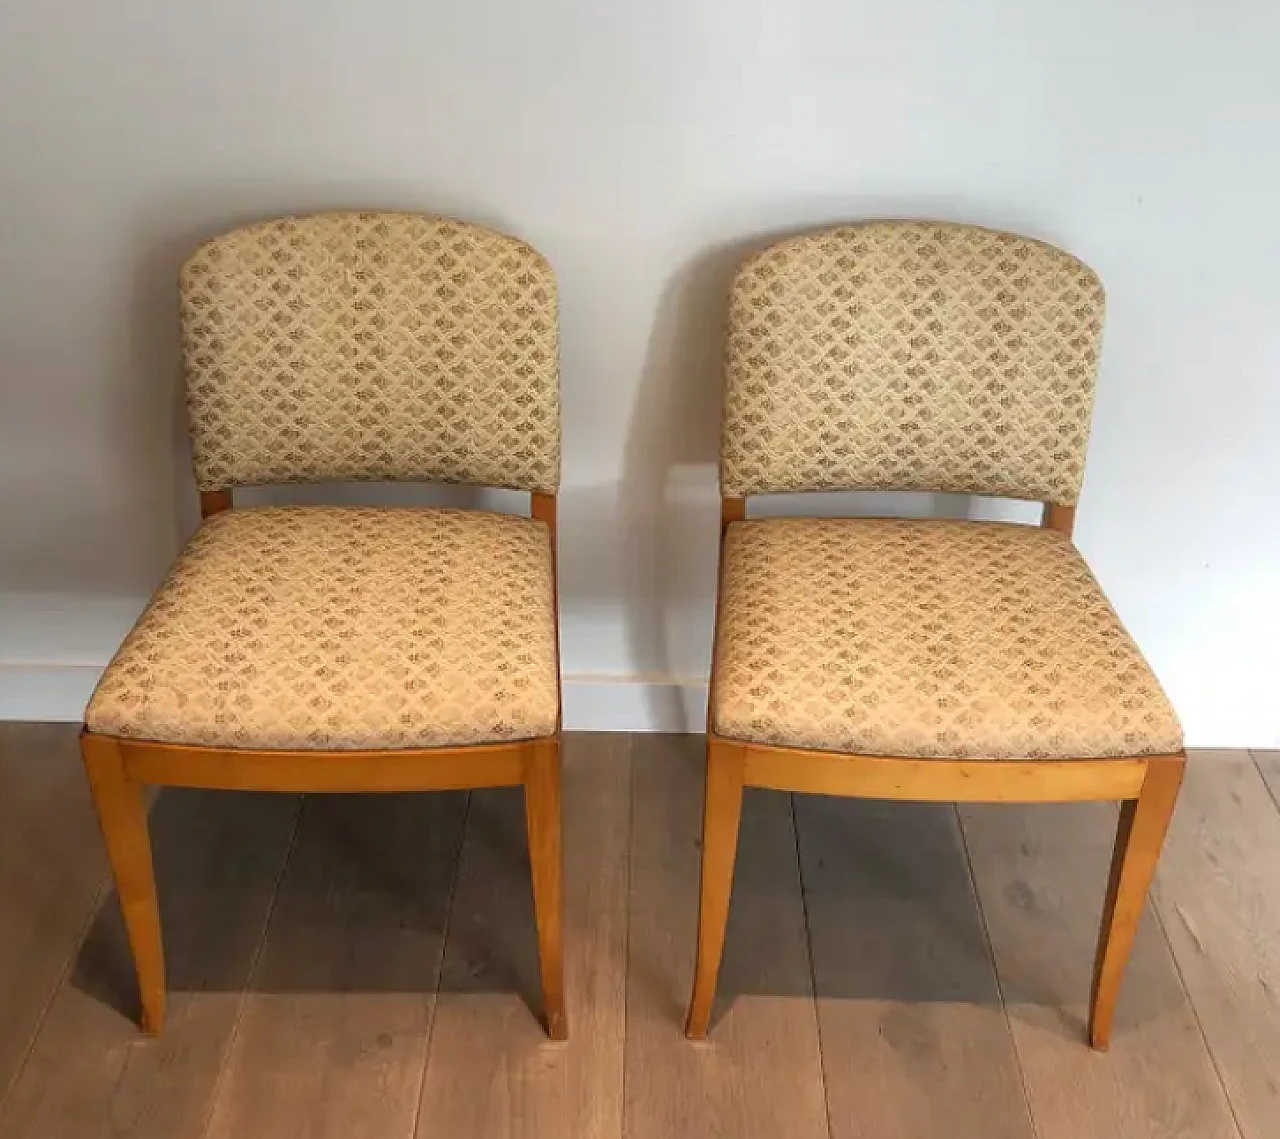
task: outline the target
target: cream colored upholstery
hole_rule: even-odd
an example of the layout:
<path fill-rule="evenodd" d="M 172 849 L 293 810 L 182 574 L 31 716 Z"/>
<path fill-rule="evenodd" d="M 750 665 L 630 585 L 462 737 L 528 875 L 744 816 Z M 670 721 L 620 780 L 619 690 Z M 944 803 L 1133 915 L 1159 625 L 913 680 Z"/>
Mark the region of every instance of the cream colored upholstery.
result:
<path fill-rule="evenodd" d="M 387 479 L 456 482 L 549 492 L 558 489 L 560 448 L 557 295 L 553 271 L 536 251 L 516 239 L 461 221 L 424 215 L 344 212 L 275 220 L 239 229 L 206 243 L 185 263 L 180 282 L 183 350 L 197 484 L 202 491 L 271 482 Z"/>
<path fill-rule="evenodd" d="M 1177 719 L 1155 678 L 1072 543 L 1055 532 L 1027 526 L 954 521 L 862 519 L 774 519 L 732 524 L 725 541 L 712 715 L 714 732 L 731 739 L 857 754 L 998 759 L 1109 757 L 1175 753 L 1183 746 Z"/>
<path fill-rule="evenodd" d="M 1103 291 L 1095 273 L 1068 254 L 1032 239 L 974 227 L 932 222 L 877 222 L 814 232 L 776 244 L 744 262 L 731 291 L 720 484 L 725 495 L 825 489 L 891 489 L 971 492 L 1074 504 L 1081 486 L 1103 312 Z"/>
<path fill-rule="evenodd" d="M 435 509 L 293 507 L 238 509 L 216 515 L 201 526 L 107 669 L 87 709 L 86 724 L 93 732 L 177 743 L 260 749 L 381 749 L 472 744 L 552 735 L 558 719 L 558 674 L 549 529 L 541 522 L 513 516 Z"/>

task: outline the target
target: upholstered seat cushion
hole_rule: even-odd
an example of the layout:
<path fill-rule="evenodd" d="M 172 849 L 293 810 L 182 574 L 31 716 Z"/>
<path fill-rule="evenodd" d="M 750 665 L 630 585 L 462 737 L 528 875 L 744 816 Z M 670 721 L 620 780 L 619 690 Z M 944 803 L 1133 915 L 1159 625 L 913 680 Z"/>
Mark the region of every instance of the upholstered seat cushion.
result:
<path fill-rule="evenodd" d="M 859 754 L 1004 759 L 1134 756 L 1177 752 L 1182 746 L 1180 724 L 1154 676 L 1071 541 L 1054 531 L 1012 524 L 870 519 L 773 519 L 732 524 L 726 536 L 712 715 L 714 732 L 738 740 Z"/>
<path fill-rule="evenodd" d="M 85 720 L 90 731 L 168 742 L 255 749 L 372 749 L 446 746 L 532 738 L 553 733 L 559 705 L 550 538 L 547 525 L 530 519 L 487 513 L 434 509 L 293 507 L 230 510 L 203 523 L 107 669 L 88 707 Z"/>

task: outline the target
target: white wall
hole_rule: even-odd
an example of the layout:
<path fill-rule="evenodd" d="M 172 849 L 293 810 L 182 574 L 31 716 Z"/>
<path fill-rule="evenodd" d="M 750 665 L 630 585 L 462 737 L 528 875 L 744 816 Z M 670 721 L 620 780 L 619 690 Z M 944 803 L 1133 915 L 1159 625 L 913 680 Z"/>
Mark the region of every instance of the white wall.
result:
<path fill-rule="evenodd" d="M 697 680 L 705 670 L 711 612 L 718 337 L 726 280 L 741 254 L 778 234 L 822 222 L 882 215 L 934 216 L 1011 228 L 1056 241 L 1098 267 L 1109 287 L 1111 313 L 1078 540 L 1172 694 L 1194 744 L 1280 745 L 1280 224 L 1280 70 L 1273 65 L 1280 11 L 1265 0 L 1222 6 L 1207 0 L 756 0 L 218 0 L 48 0 L 0 9 L 0 715 L 69 717 L 195 518 L 177 402 L 173 275 L 195 241 L 241 221 L 281 212 L 350 205 L 427 208 L 485 221 L 528 238 L 548 255 L 562 278 L 567 457 L 563 500 L 565 663 L 570 685 L 570 723 L 696 725 Z"/>

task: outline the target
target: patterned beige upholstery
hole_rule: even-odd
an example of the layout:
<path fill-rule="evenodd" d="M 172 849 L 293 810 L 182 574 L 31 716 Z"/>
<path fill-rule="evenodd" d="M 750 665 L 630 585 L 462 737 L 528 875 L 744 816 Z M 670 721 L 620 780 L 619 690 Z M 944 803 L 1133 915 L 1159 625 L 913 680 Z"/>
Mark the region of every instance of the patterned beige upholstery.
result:
<path fill-rule="evenodd" d="M 784 241 L 747 260 L 733 284 L 729 322 L 721 481 L 725 495 L 824 489 L 891 489 L 971 492 L 1074 504 L 1081 487 L 1103 313 L 1103 290 L 1093 271 L 1057 248 L 1015 235 L 950 223 L 877 222 L 831 229 Z"/>
<path fill-rule="evenodd" d="M 390 213 L 331 213 L 265 222 L 237 230 L 201 246 L 183 268 L 180 285 L 183 349 L 197 484 L 203 490 L 273 482 L 388 479 L 456 482 L 555 492 L 559 477 L 560 429 L 556 284 L 551 269 L 537 252 L 518 240 L 471 224 L 439 217 Z"/>
<path fill-rule="evenodd" d="M 262 749 L 371 749 L 446 746 L 548 736 L 557 728 L 558 694 L 551 550 L 547 525 L 522 517 L 437 509 L 290 507 L 231 510 L 203 523 L 106 671 L 87 709 L 86 724 L 94 732 L 175 743 Z"/>
<path fill-rule="evenodd" d="M 1055 532 L 1022 525 L 955 521 L 809 518 L 750 521 L 731 525 L 726 537 L 713 701 L 714 732 L 738 740 L 858 754 L 996 759 L 1111 757 L 1175 753 L 1183 747 L 1177 719 L 1158 683 L 1070 540 Z"/>

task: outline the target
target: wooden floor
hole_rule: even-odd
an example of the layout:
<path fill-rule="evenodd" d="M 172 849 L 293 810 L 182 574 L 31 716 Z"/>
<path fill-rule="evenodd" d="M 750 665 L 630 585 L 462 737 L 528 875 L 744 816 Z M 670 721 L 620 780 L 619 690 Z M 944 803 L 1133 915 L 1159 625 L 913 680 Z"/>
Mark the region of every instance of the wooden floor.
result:
<path fill-rule="evenodd" d="M 167 1032 L 156 1042 L 137 1034 L 132 972 L 76 753 L 73 727 L 0 724 L 0 1136 L 42 1139 L 236 1137 L 679 1137 L 1037 1139 L 1274 1139 L 1280 1121 L 1280 755 L 1206 751 L 1193 757 L 1150 911 L 1138 939 L 1109 1055 L 1092 1054 L 1082 1042 L 1084 1006 L 1115 810 L 1111 806 L 965 807 L 861 802 L 748 791 L 721 995 L 709 1044 L 691 1045 L 679 1033 L 693 955 L 702 768 L 698 738 L 572 736 L 565 755 L 569 1044 L 547 1043 L 529 1009 L 538 989 L 520 793 L 307 797 L 170 790 L 159 795 L 152 817 L 171 977 Z"/>

